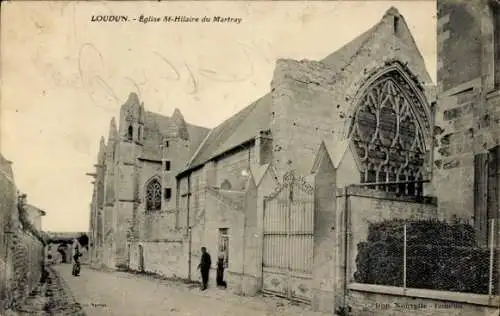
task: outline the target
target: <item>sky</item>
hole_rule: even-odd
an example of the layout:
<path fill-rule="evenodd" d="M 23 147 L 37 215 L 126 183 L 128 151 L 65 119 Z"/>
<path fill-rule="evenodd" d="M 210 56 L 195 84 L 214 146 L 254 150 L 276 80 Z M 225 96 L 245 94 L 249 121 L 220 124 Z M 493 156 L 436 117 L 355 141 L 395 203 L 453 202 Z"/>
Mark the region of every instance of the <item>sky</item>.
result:
<path fill-rule="evenodd" d="M 2 3 L 1 54 L 0 153 L 12 163 L 17 188 L 28 195 L 28 202 L 46 211 L 47 215 L 42 220 L 42 229 L 52 231 L 88 231 L 92 191 L 91 178 L 85 174 L 94 171 L 100 137 L 107 137 L 111 118 L 118 115 L 120 107 L 126 100 L 130 92 L 137 92 L 147 110 L 168 115 L 178 108 L 188 122 L 207 127 L 215 126 L 269 91 L 276 58 L 319 60 L 336 50 L 378 22 L 391 6 L 395 6 L 404 17 L 424 58 L 429 74 L 436 81 L 436 5 L 434 1 L 383 1 L 247 2 L 241 1 L 201 2 L 64 2 L 22 2 Z M 153 16 L 215 16 L 241 18 L 242 23 L 96 23 L 90 21 L 93 15 L 124 15 L 134 18 Z"/>

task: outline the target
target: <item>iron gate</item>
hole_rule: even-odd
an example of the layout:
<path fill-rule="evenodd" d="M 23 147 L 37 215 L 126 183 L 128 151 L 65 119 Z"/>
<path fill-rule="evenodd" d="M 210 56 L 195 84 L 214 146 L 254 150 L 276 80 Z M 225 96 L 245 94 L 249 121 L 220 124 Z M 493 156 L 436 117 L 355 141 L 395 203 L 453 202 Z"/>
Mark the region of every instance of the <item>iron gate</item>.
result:
<path fill-rule="evenodd" d="M 283 296 L 292 299 L 311 301 L 311 289 L 313 258 L 314 210 L 314 201 L 313 188 L 301 177 L 296 177 L 292 171 L 284 176 L 283 184 L 279 185 L 273 193 L 264 199 L 263 234 L 263 291 Z"/>

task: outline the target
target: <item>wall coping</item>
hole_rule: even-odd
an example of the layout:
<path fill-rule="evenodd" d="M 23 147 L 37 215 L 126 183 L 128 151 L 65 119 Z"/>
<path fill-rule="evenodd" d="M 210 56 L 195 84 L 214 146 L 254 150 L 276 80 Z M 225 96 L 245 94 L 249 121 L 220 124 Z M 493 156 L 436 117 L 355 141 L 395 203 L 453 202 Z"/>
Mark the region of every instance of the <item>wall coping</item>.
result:
<path fill-rule="evenodd" d="M 486 98 L 488 101 L 495 98 L 500 97 L 500 89 L 498 88 L 492 90 L 487 93 Z"/>
<path fill-rule="evenodd" d="M 388 200 L 421 204 L 425 204 L 430 205 L 437 206 L 438 202 L 437 197 L 431 196 L 416 197 L 410 196 L 403 196 L 393 192 L 388 192 L 372 189 L 354 186 L 348 186 L 347 189 L 347 196 L 365 197 L 375 199 Z M 346 194 L 343 188 L 337 189 L 336 197 L 344 197 Z"/>
<path fill-rule="evenodd" d="M 350 283 L 347 289 L 357 291 L 384 294 L 417 298 L 432 299 L 444 301 L 458 302 L 491 307 L 498 307 L 500 304 L 500 296 L 491 296 L 486 295 L 444 291 L 423 289 L 407 288 L 372 284 Z"/>
<path fill-rule="evenodd" d="M 175 238 L 176 237 L 172 238 L 154 239 L 146 240 L 142 240 L 130 242 L 132 244 L 138 244 L 157 243 L 181 243 L 183 242 L 182 238 Z"/>

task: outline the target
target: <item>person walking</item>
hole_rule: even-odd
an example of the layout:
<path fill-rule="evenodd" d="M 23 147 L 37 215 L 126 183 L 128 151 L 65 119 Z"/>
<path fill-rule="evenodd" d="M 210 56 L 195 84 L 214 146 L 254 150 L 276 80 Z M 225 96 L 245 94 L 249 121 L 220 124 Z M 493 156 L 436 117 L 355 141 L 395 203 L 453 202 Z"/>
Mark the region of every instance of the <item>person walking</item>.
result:
<path fill-rule="evenodd" d="M 72 272 L 73 276 L 79 276 L 81 267 L 80 266 L 80 258 L 82 255 L 79 250 L 78 245 L 76 245 L 75 250 L 73 257 L 74 262 L 73 265 L 73 270 Z"/>
<path fill-rule="evenodd" d="M 202 247 L 201 250 L 202 255 L 201 256 L 200 264 L 198 265 L 198 269 L 200 269 L 202 280 L 202 286 L 201 290 L 203 291 L 207 289 L 208 282 L 209 278 L 209 274 L 211 266 L 211 258 L 208 252 L 207 251 L 206 247 Z"/>

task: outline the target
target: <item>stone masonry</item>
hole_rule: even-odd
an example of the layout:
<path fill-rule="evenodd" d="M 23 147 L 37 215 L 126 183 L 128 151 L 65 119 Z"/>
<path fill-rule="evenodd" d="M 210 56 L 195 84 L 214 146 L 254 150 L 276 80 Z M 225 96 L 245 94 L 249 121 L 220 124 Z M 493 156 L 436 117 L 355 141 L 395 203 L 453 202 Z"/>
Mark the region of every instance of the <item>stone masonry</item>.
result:
<path fill-rule="evenodd" d="M 43 269 L 44 251 L 45 239 L 43 234 L 37 230 L 29 220 L 28 212 L 25 208 L 26 202 L 24 196 L 18 196 L 17 191 L 13 177 L 11 162 L 7 161 L 4 157 L 0 155 L 0 190 L 1 194 L 0 225 L 0 308 L 0 312 L 10 309 L 15 309 L 19 303 L 33 291 L 37 286 L 41 278 Z"/>
<path fill-rule="evenodd" d="M 439 209 L 442 216 L 446 218 L 457 217 L 474 224 L 479 234 L 484 235 L 487 229 L 489 219 L 498 218 L 499 180 L 498 176 L 500 117 L 500 78 L 497 73 L 500 68 L 500 56 L 498 44 L 500 40 L 498 4 L 493 1 L 474 1 L 440 0 L 438 4 L 438 76 L 439 90 L 434 130 L 435 142 L 433 179 L 439 201 Z"/>

